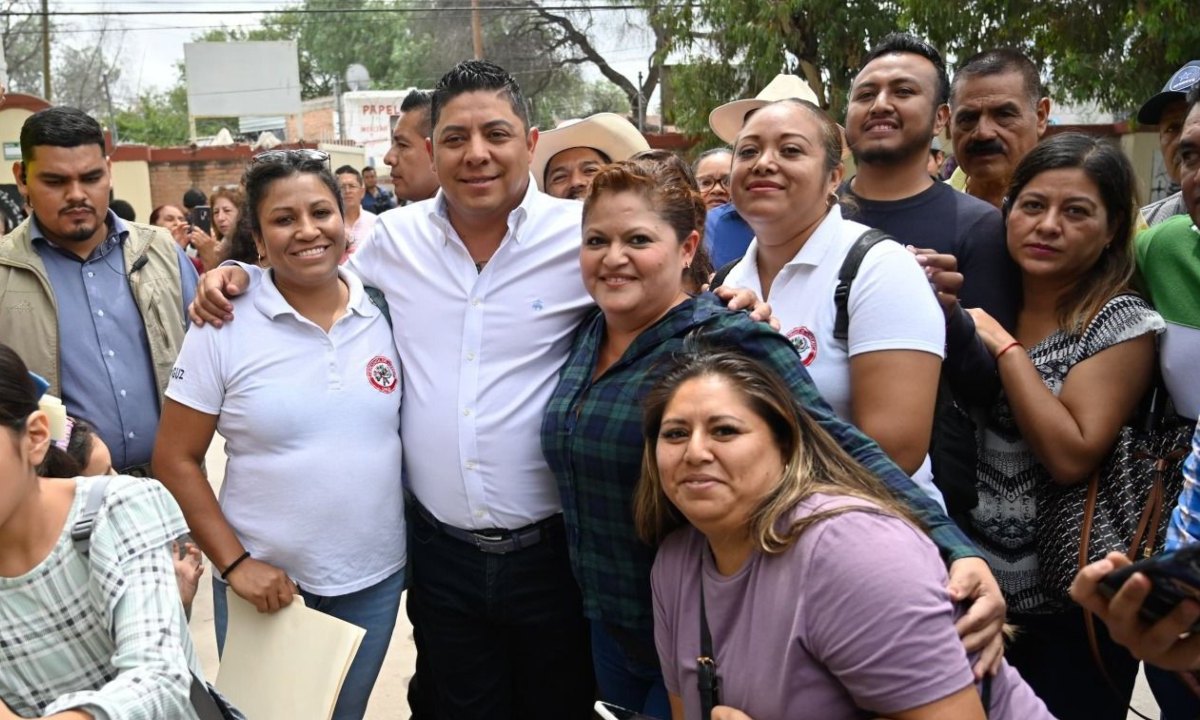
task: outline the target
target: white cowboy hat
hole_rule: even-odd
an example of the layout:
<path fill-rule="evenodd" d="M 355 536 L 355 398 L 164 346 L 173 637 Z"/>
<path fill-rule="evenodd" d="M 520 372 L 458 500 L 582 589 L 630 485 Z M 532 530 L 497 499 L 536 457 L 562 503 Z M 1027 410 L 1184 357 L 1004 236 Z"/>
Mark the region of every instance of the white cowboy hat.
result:
<path fill-rule="evenodd" d="M 595 114 L 583 119 L 563 120 L 556 128 L 540 133 L 530 166 L 539 189 L 544 190 L 544 178 L 547 165 L 552 158 L 560 152 L 577 147 L 593 148 L 608 157 L 611 162 L 626 160 L 636 153 L 650 149 L 648 142 L 635 126 L 622 116 L 608 112 Z"/>
<path fill-rule="evenodd" d="M 747 113 L 775 101 L 792 98 L 804 100 L 820 105 L 819 101 L 815 93 L 805 80 L 795 75 L 779 74 L 753 99 L 736 100 L 717 107 L 710 113 L 709 124 L 714 133 L 725 142 L 732 144 L 743 126 Z"/>

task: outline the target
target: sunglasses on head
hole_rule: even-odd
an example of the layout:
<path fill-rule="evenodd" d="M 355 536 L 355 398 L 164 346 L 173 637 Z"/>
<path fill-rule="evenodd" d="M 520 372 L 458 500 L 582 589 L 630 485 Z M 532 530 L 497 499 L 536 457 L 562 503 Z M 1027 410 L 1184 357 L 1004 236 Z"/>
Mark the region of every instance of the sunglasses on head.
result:
<path fill-rule="evenodd" d="M 293 159 L 293 158 L 321 162 L 328 164 L 330 159 L 329 154 L 318 149 L 291 149 L 269 150 L 260 153 L 252 157 L 251 164 Z"/>

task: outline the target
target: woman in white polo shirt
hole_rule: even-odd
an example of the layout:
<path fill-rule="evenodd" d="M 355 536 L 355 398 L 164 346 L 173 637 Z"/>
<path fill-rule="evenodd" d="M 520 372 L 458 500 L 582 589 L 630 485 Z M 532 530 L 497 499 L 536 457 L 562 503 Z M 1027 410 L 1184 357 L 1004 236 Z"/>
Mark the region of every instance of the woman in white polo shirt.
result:
<path fill-rule="evenodd" d="M 849 322 L 845 339 L 834 338 L 836 310 L 834 295 L 843 262 L 858 238 L 870 229 L 842 218 L 835 191 L 843 177 L 841 131 L 823 110 L 804 100 L 781 100 L 751 111 L 736 141 L 731 178 L 733 202 L 756 234 L 745 255 L 728 273 L 724 284 L 749 288 L 768 301 L 820 391 L 838 415 L 859 427 L 929 494 L 941 503 L 941 494 L 933 484 L 928 455 L 940 367 L 944 352 L 944 319 L 921 269 L 904 247 L 891 240 L 880 241 L 868 250 L 851 284 L 846 307 Z"/>
<path fill-rule="evenodd" d="M 224 646 L 229 589 L 265 612 L 275 612 L 299 592 L 307 605 L 368 630 L 339 695 L 334 718 L 361 718 L 390 640 L 403 587 L 406 556 L 399 428 L 401 385 L 398 359 L 388 322 L 355 275 L 337 267 L 346 243 L 340 194 L 322 152 L 299 150 L 258 154 L 245 172 L 246 208 L 259 253 L 268 257 L 271 271 L 233 304 L 240 320 L 217 332 L 212 326 L 193 328 L 186 337 L 168 387 L 153 462 L 156 474 L 176 497 L 200 547 L 213 562 L 218 645 Z M 200 467 L 215 431 L 225 438 L 228 461 L 219 503 Z"/>

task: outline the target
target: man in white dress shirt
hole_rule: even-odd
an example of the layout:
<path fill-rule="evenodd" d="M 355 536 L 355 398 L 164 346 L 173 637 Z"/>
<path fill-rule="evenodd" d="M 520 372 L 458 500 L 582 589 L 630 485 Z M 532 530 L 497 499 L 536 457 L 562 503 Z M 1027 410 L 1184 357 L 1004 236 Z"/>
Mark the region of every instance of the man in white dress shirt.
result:
<path fill-rule="evenodd" d="M 439 718 L 479 720 L 590 719 L 594 688 L 588 637 L 579 591 L 571 571 L 559 494 L 540 447 L 541 420 L 577 326 L 594 303 L 582 283 L 578 262 L 582 204 L 539 193 L 529 169 L 539 132 L 529 126 L 525 102 L 513 77 L 486 61 L 464 61 L 442 77 L 433 93 L 429 149 L 441 188 L 434 197 L 381 215 L 373 236 L 346 266 L 386 295 L 402 365 L 405 395 L 401 410 L 406 483 L 410 492 L 409 613 L 422 638 L 420 652 L 430 672 L 422 678 L 422 696 L 431 695 Z M 234 318 L 224 292 L 246 286 L 246 274 L 235 268 L 221 268 L 207 274 L 192 316 L 217 324 Z M 753 300 L 744 292 L 730 307 L 744 306 Z M 254 279 L 261 270 L 241 265 Z"/>
<path fill-rule="evenodd" d="M 379 218 L 373 238 L 346 265 L 387 297 L 403 369 L 405 397 L 401 412 L 411 521 L 409 614 L 422 636 L 421 655 L 428 662 L 429 678 L 422 677 L 422 695 L 434 700 L 437 718 L 493 720 L 540 718 L 555 720 L 589 717 L 594 694 L 587 631 L 577 586 L 571 572 L 558 491 L 540 448 L 541 418 L 578 324 L 593 304 L 581 281 L 578 262 L 582 203 L 555 199 L 538 191 L 529 171 L 538 132 L 529 126 L 524 100 L 513 77 L 489 62 L 465 61 L 444 76 L 433 93 L 430 150 L 441 189 L 433 198 L 390 211 Z M 244 284 L 244 274 L 220 268 L 206 280 L 213 313 L 200 315 L 216 323 L 232 319 L 232 306 L 220 296 L 227 283 Z"/>

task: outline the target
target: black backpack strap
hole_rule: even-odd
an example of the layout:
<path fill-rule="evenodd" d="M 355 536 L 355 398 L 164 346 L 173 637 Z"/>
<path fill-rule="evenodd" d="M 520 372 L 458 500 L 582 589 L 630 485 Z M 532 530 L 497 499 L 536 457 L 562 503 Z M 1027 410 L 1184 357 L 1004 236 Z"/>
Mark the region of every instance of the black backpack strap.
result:
<path fill-rule="evenodd" d="M 863 233 L 855 242 L 846 256 L 838 274 L 839 281 L 834 293 L 836 311 L 833 338 L 843 341 L 847 339 L 849 323 L 848 302 L 851 285 L 857 274 L 861 264 L 869 250 L 881 241 L 893 238 L 884 231 L 872 228 Z"/>
<path fill-rule="evenodd" d="M 364 285 L 364 290 L 370 301 L 373 304 L 379 309 L 390 327 L 392 327 L 392 321 L 388 304 L 382 291 L 374 287 Z"/>
<path fill-rule="evenodd" d="M 741 258 L 737 258 L 722 266 L 714 275 L 709 284 L 710 289 L 714 289 L 723 285 L 728 275 L 739 262 Z"/>
<path fill-rule="evenodd" d="M 89 554 L 90 548 L 90 540 L 99 511 L 102 504 L 107 486 L 112 476 L 105 475 L 93 477 L 84 508 L 71 528 L 71 537 L 76 551 L 86 558 Z"/>

